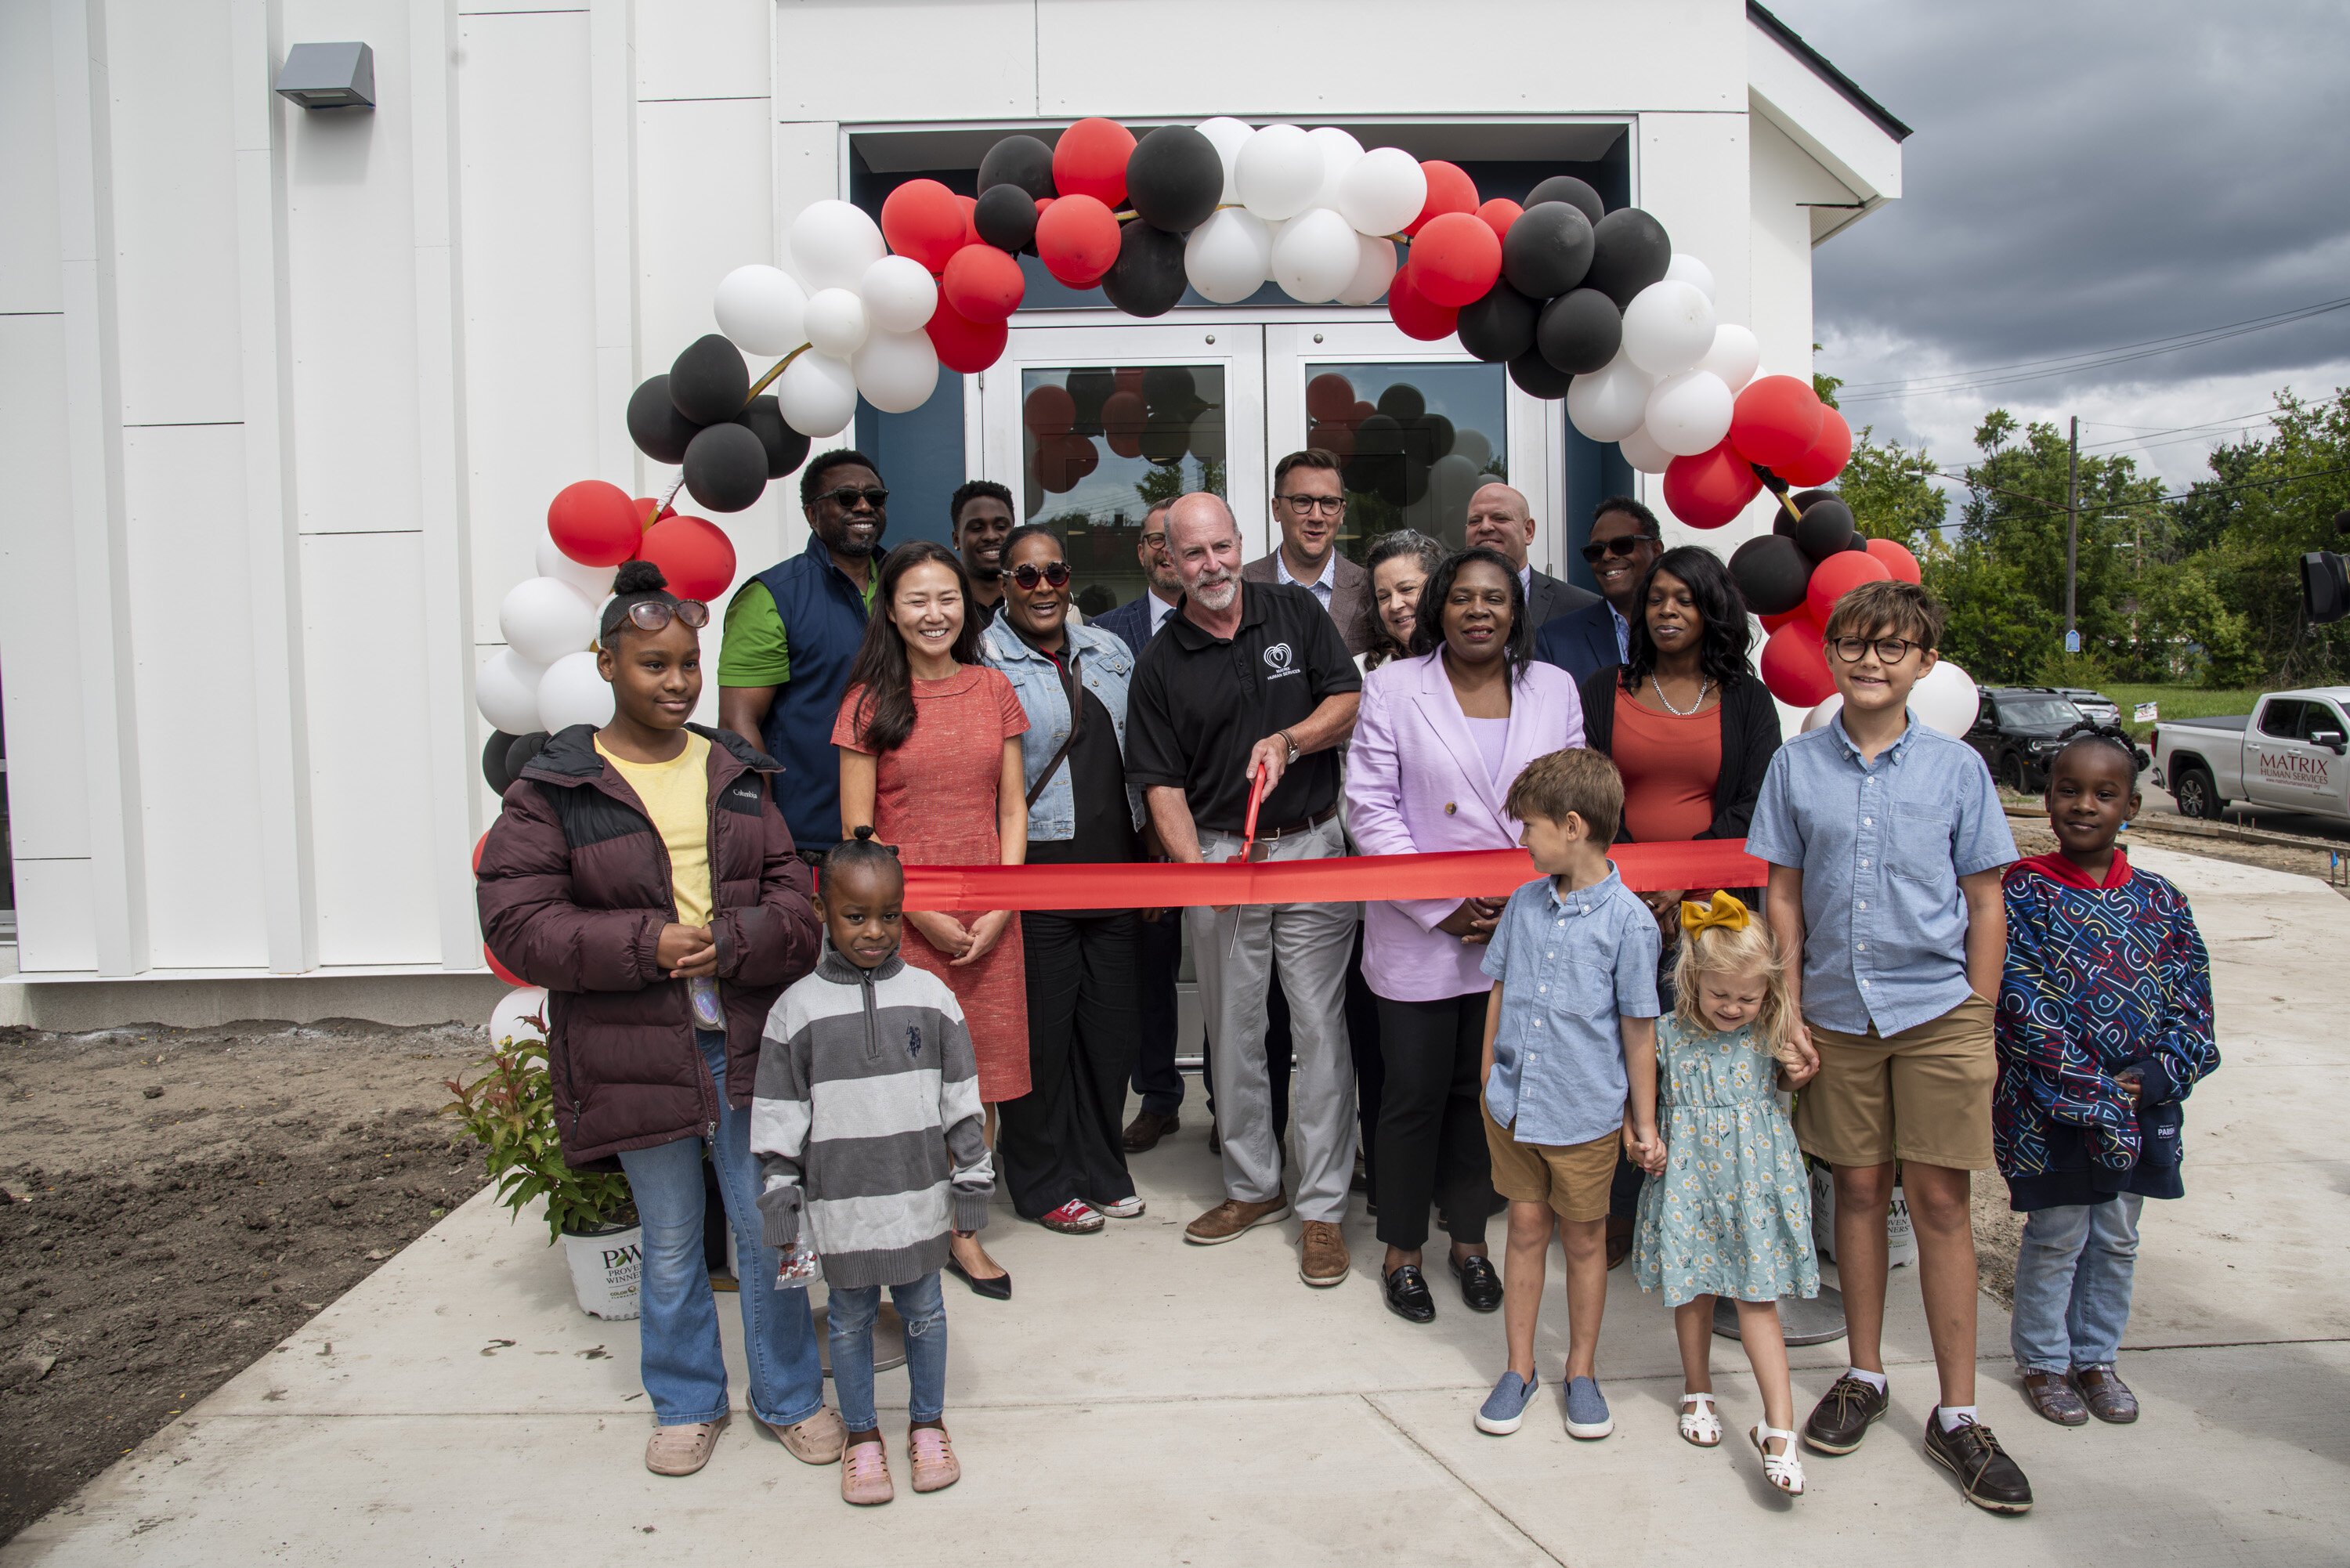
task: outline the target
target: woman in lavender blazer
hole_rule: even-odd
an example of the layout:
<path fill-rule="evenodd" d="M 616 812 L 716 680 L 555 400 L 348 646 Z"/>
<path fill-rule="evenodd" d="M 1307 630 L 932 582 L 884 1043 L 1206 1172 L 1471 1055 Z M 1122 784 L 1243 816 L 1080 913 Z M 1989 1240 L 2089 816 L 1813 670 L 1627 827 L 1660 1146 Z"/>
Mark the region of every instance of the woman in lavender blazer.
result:
<path fill-rule="evenodd" d="M 1535 756 L 1584 743 L 1581 701 L 1567 672 L 1533 660 L 1523 584 L 1504 556 L 1481 547 L 1452 556 L 1430 577 L 1419 599 L 1416 656 L 1391 661 L 1367 675 L 1349 753 L 1346 792 L 1350 828 L 1361 854 L 1388 855 L 1513 848 L 1523 826 L 1503 809 L 1512 781 Z M 1391 1310 L 1415 1324 L 1431 1321 L 1435 1304 L 1420 1267 L 1432 1199 L 1451 1237 L 1451 1268 L 1471 1309 L 1487 1313 L 1501 1305 L 1502 1285 L 1483 1242 L 1493 1199 L 1478 1082 L 1489 981 L 1479 961 L 1503 903 L 1500 899 L 1374 901 L 1366 909 L 1363 972 L 1378 1001 L 1386 1081 L 1376 1136 L 1384 1293 Z"/>

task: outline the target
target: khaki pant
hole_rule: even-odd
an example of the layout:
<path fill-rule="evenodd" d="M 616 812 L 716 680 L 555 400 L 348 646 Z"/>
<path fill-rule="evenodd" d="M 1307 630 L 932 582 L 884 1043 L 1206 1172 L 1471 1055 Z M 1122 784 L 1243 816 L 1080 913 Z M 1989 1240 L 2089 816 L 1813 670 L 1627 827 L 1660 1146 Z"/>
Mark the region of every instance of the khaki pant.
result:
<path fill-rule="evenodd" d="M 1793 1123 L 1804 1151 L 1833 1166 L 1863 1168 L 1900 1161 L 1965 1170 L 1993 1168 L 1991 1102 L 1997 1074 L 1993 1004 L 1972 994 L 1948 1013 L 1884 1038 L 1872 1028 L 1856 1035 L 1812 1025 L 1811 1037 L 1821 1062 L 1820 1072 L 1797 1096 Z"/>

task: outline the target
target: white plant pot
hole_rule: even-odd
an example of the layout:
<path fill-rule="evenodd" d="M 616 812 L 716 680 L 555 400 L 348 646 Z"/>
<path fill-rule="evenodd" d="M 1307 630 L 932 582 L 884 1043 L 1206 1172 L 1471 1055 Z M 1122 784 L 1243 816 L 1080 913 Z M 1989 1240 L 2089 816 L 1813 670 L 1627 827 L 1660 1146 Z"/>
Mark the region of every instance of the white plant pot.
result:
<path fill-rule="evenodd" d="M 610 1227 L 589 1234 L 565 1233 L 562 1239 L 579 1306 L 588 1315 L 610 1321 L 639 1318 L 642 1243 L 641 1226 Z"/>

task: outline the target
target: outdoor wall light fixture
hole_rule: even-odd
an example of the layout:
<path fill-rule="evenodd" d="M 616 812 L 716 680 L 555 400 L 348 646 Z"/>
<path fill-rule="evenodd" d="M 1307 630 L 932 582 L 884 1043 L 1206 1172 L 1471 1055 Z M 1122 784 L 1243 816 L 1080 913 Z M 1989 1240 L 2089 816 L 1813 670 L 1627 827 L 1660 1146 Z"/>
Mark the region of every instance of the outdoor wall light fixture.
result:
<path fill-rule="evenodd" d="M 275 91 L 307 109 L 375 107 L 372 49 L 363 42 L 303 43 L 291 47 L 276 78 Z"/>

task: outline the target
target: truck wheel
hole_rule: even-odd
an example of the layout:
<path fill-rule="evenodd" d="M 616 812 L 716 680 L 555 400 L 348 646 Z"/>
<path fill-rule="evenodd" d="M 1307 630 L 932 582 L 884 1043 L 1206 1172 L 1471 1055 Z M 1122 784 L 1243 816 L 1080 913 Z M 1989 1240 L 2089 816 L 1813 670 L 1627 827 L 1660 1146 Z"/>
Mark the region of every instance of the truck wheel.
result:
<path fill-rule="evenodd" d="M 2218 796 L 2212 775 L 2202 768 L 2189 768 L 2179 774 L 2173 789 L 2174 797 L 2182 815 L 2192 818 L 2219 819 L 2225 805 Z"/>
<path fill-rule="evenodd" d="M 2020 753 L 2011 753 L 2004 761 L 2002 771 L 2002 783 L 2012 792 L 2018 794 L 2030 794 L 2025 761 Z"/>

